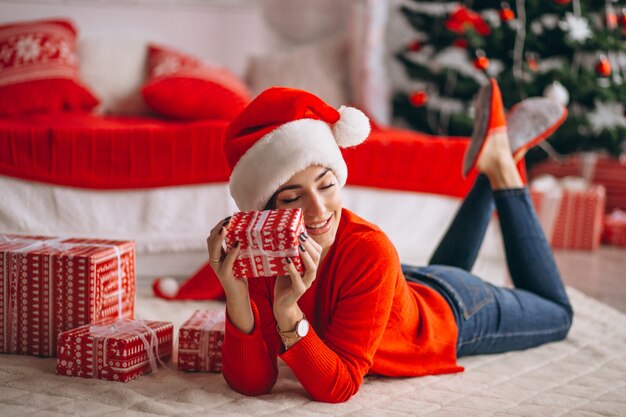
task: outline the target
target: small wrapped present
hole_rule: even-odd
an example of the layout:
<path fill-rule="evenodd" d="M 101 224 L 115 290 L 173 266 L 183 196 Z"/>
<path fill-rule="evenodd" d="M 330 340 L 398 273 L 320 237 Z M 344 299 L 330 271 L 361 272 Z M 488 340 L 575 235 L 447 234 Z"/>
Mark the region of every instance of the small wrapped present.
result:
<path fill-rule="evenodd" d="M 553 175 L 554 177 L 561 178 L 568 176 L 576 176 L 583 177 L 591 183 L 602 185 L 606 191 L 606 210 L 611 211 L 615 209 L 626 209 L 626 152 L 618 158 L 597 152 L 582 152 L 567 157 L 560 161 L 547 160 L 533 166 L 530 171 L 530 175 L 533 179 L 546 174 Z"/>
<path fill-rule="evenodd" d="M 289 257 L 301 274 L 304 268 L 298 251 L 299 237 L 305 228 L 301 209 L 280 209 L 273 210 L 242 212 L 235 213 L 232 217 L 225 240 L 228 248 L 232 248 L 235 241 L 239 241 L 239 253 L 233 268 L 236 277 L 257 277 L 281 275 L 285 273 L 283 258 Z"/>
<path fill-rule="evenodd" d="M 132 318 L 134 314 L 135 290 L 135 242 L 91 239 L 71 239 L 34 236 L 0 235 L 0 353 L 30 354 L 40 356 L 55 356 L 57 336 L 60 332 L 91 323 L 97 324 L 121 318 Z"/>
<path fill-rule="evenodd" d="M 156 373 L 159 363 L 163 365 L 171 357 L 173 342 L 173 324 L 168 322 L 133 320 L 120 320 L 104 325 L 86 325 L 59 334 L 56 373 L 62 375 L 95 378 L 124 382 L 128 381 L 148 372 Z"/>
<path fill-rule="evenodd" d="M 533 181 L 531 185 L 531 196 L 537 210 L 539 218 L 547 238 L 553 248 L 560 248 L 590 250 L 598 249 L 602 232 L 605 203 L 605 190 L 603 186 L 590 184 L 581 178 L 566 177 L 558 180 L 550 176 L 542 176 Z"/>
<path fill-rule="evenodd" d="M 222 368 L 222 360 L 221 349 L 224 337 L 225 321 L 225 315 L 224 310 L 217 311 L 197 310 L 181 327 L 179 331 L 178 344 L 178 367 L 180 370 L 193 371 L 198 371 L 221 372 Z"/>
<path fill-rule="evenodd" d="M 626 247 L 626 212 L 618 209 L 616 209 L 611 213 L 606 215 L 605 220 L 604 229 L 602 237 L 602 242 L 610 245 L 614 245 Z"/>

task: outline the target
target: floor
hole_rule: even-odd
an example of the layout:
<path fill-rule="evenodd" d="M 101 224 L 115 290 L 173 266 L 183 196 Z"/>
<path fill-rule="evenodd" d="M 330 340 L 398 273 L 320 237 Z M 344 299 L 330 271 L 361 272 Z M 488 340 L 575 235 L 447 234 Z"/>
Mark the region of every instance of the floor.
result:
<path fill-rule="evenodd" d="M 626 248 L 621 248 L 609 246 L 601 246 L 596 252 L 578 251 L 569 251 L 563 250 L 555 251 L 555 257 L 564 281 L 567 285 L 578 289 L 588 295 L 626 313 Z"/>
<path fill-rule="evenodd" d="M 554 251 L 556 260 L 566 285 L 571 286 L 590 296 L 626 313 L 626 248 L 621 248 L 609 246 L 602 246 L 596 252 L 561 250 Z M 138 255 L 137 260 L 137 272 L 139 286 L 145 288 L 149 286 L 155 276 L 171 276 L 181 280 L 188 276 L 205 263 L 207 259 L 205 251 L 182 252 L 174 255 Z"/>

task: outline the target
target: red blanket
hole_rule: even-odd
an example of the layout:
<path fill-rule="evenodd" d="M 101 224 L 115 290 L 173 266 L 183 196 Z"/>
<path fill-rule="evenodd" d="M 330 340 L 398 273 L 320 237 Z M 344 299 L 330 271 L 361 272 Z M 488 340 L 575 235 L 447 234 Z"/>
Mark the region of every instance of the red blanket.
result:
<path fill-rule="evenodd" d="M 61 185 L 94 189 L 133 189 L 192 184 L 227 182 L 229 177 L 229 171 L 222 149 L 222 136 L 227 122 L 212 120 L 189 122 L 167 121 L 147 118 L 107 117 L 85 114 L 64 113 L 56 115 L 32 116 L 28 118 L 0 120 L 0 175 Z M 344 151 L 349 170 L 348 184 L 380 188 L 463 196 L 473 182 L 474 174 L 464 180 L 461 175 L 462 157 L 468 142 L 466 138 L 435 137 L 398 129 L 375 129 L 364 144 Z"/>

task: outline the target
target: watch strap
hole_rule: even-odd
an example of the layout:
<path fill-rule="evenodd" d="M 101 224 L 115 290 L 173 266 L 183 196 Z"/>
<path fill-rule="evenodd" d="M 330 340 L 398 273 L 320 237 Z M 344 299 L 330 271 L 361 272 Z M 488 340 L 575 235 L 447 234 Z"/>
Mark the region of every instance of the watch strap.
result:
<path fill-rule="evenodd" d="M 303 318 L 297 321 L 293 329 L 288 331 L 284 331 L 280 329 L 280 328 L 277 322 L 276 326 L 277 332 L 283 337 L 289 339 L 293 339 L 301 337 L 297 334 L 297 330 L 300 323 L 304 320 L 306 320 L 306 317 L 303 313 Z"/>

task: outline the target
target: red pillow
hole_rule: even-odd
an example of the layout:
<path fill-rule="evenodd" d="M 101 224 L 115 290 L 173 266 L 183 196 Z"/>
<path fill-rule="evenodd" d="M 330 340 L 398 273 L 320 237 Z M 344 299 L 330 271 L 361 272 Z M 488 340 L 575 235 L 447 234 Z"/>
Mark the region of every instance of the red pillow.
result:
<path fill-rule="evenodd" d="M 0 26 L 0 116 L 17 116 L 33 113 L 49 113 L 70 110 L 88 111 L 97 105 L 98 101 L 91 92 L 81 85 L 78 79 L 78 64 L 75 49 L 77 32 L 71 22 L 64 20 L 44 20 L 38 21 L 17 23 Z"/>
<path fill-rule="evenodd" d="M 198 119 L 231 119 L 241 111 L 250 101 L 250 94 L 244 83 L 234 74 L 225 68 L 206 65 L 198 59 L 164 47 L 154 45 L 150 45 L 148 53 L 148 80 L 142 89 L 142 94 L 147 105 L 156 112 L 169 117 L 191 120 Z"/>

